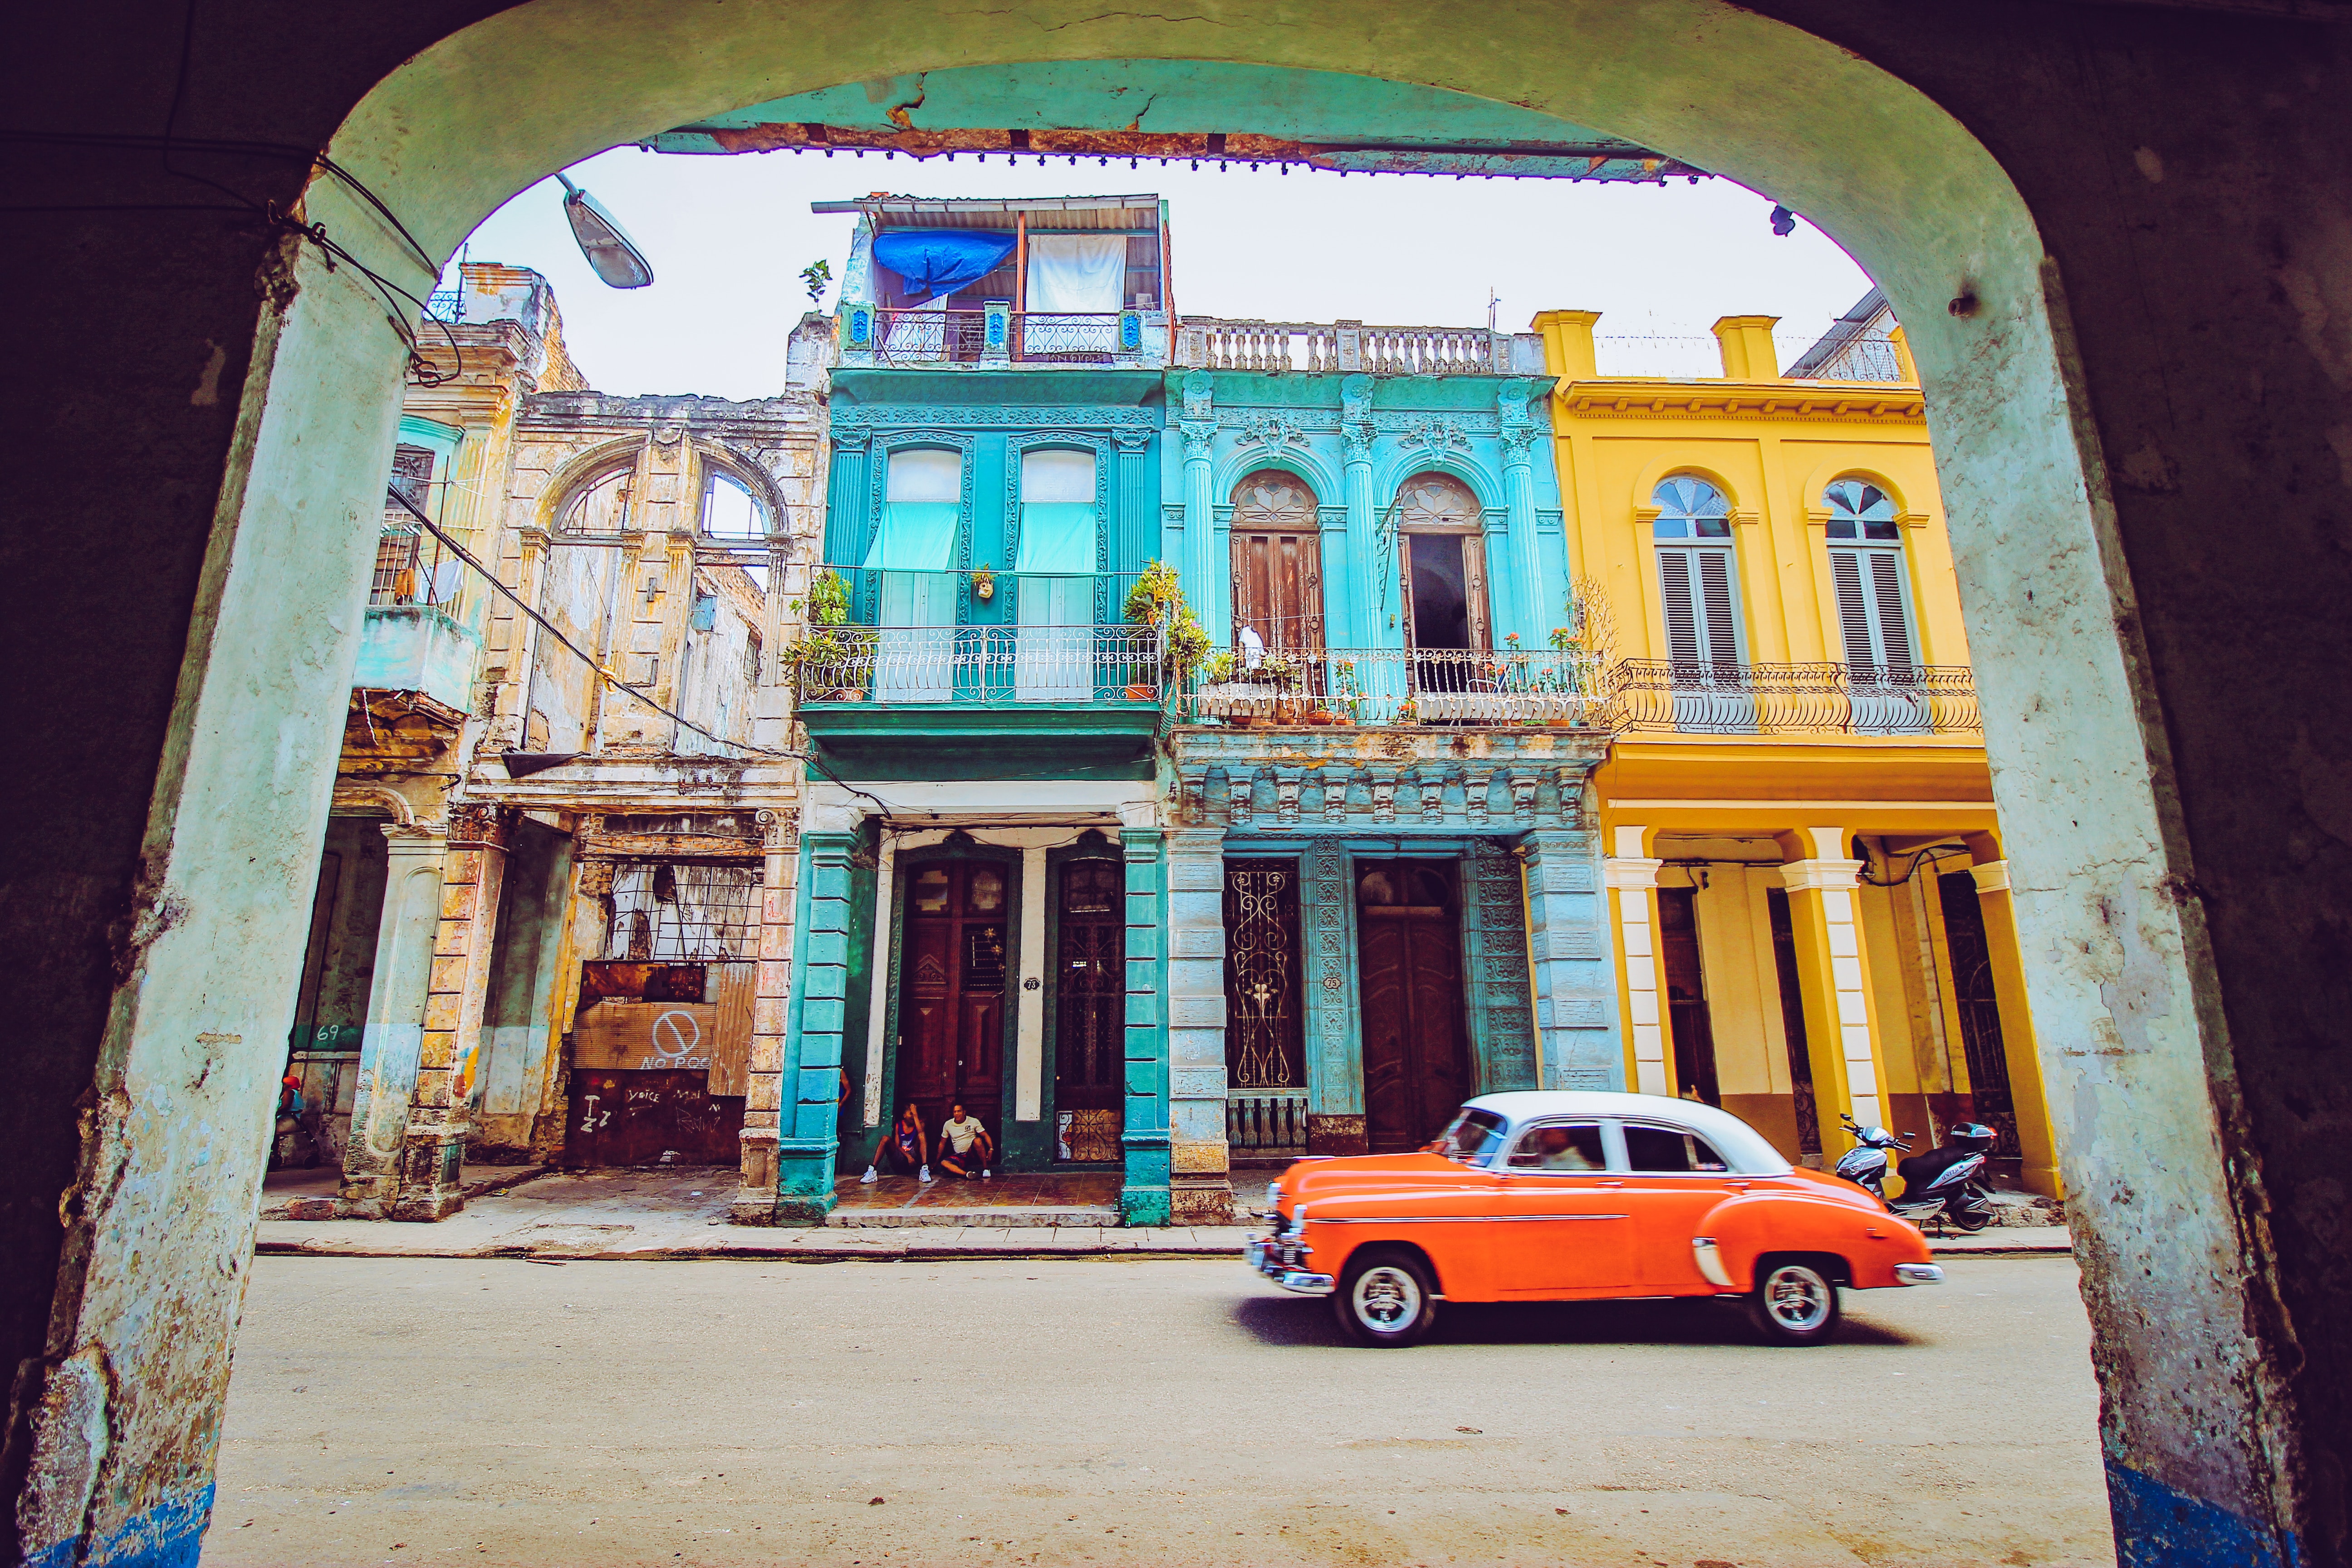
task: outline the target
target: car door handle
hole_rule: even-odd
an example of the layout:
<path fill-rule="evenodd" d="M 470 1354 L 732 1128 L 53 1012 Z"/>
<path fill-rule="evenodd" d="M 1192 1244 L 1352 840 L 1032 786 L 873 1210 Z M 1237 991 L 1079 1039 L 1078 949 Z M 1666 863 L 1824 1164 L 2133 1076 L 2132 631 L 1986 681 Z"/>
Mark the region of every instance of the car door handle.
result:
<path fill-rule="evenodd" d="M 1595 1184 L 1611 1188 L 1622 1188 L 1624 1184 L 1623 1180 L 1601 1180 Z"/>

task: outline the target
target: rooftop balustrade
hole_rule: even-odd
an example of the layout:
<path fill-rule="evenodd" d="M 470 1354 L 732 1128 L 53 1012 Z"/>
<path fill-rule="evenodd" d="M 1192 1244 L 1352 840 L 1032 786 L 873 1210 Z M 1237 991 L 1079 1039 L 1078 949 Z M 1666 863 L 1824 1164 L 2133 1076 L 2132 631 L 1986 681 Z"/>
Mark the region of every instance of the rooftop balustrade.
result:
<path fill-rule="evenodd" d="M 1531 333 L 1515 334 L 1477 328 L 1420 326 L 1373 326 L 1356 321 L 1318 323 L 1248 321 L 1188 316 L 1180 319 L 1175 363 L 1187 368 L 1306 374 L 1360 373 L 1380 375 L 1542 374 L 1545 369 L 1540 336 Z"/>

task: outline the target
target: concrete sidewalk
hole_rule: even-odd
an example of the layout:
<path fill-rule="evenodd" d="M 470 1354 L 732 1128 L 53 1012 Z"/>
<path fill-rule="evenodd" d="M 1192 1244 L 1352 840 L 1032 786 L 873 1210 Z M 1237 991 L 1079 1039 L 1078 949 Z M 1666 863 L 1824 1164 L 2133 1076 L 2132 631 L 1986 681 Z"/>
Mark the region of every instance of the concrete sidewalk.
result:
<path fill-rule="evenodd" d="M 1249 1227 L 1011 1226 L 950 1224 L 866 1228 L 744 1226 L 730 1223 L 728 1208 L 737 1184 L 734 1171 L 719 1170 L 619 1171 L 537 1176 L 500 1194 L 472 1200 L 461 1213 L 436 1224 L 380 1221 L 263 1219 L 258 1227 L 257 1251 L 269 1255 L 455 1258 L 518 1258 L 547 1262 L 730 1258 L 814 1262 L 929 1260 L 957 1258 L 1237 1258 Z M 2008 1257 L 2068 1254 L 2067 1231 L 2055 1226 L 1997 1228 L 1929 1242 L 1936 1255 Z"/>

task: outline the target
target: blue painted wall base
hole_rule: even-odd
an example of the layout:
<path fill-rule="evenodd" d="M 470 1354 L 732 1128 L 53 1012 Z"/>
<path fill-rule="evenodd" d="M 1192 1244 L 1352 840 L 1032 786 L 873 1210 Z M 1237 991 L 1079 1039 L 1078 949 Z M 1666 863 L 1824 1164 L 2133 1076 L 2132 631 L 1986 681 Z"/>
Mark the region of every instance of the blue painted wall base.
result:
<path fill-rule="evenodd" d="M 103 1564 L 107 1568 L 194 1568 L 198 1563 L 203 1534 L 209 1522 L 215 1494 L 214 1485 L 208 1481 L 201 1489 L 167 1500 L 137 1515 L 104 1537 L 87 1542 L 75 1539 L 36 1547 L 29 1544 L 24 1561 L 29 1568 L 73 1568 Z"/>
<path fill-rule="evenodd" d="M 2294 1568 L 2305 1561 L 2295 1538 L 2187 1494 L 2108 1458 L 2105 1462 L 2119 1568 Z"/>

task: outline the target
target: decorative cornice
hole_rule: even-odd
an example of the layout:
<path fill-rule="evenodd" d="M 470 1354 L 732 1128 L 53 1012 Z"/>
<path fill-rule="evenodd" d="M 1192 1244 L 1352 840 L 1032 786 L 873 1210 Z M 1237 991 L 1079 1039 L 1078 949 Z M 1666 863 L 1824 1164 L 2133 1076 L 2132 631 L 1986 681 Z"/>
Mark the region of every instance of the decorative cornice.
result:
<path fill-rule="evenodd" d="M 1628 378 L 1572 382 L 1563 379 L 1555 388 L 1555 398 L 1564 413 L 1583 418 L 1730 418 L 1811 422 L 1858 422 L 1894 425 L 1925 425 L 1925 399 L 1917 388 L 1866 384 L 1819 386 L 1795 383 L 1716 383 Z"/>
<path fill-rule="evenodd" d="M 1654 888 L 1664 862 L 1658 858 L 1609 857 L 1603 861 L 1604 881 L 1606 888 L 1620 890 L 1645 890 Z"/>
<path fill-rule="evenodd" d="M 1817 858 L 1785 863 L 1780 868 L 1783 888 L 1790 892 L 1812 891 L 1850 891 L 1858 886 L 1863 862 L 1852 859 Z"/>
<path fill-rule="evenodd" d="M 2004 859 L 1970 866 L 1969 871 L 1979 894 L 2010 891 L 2011 887 L 2009 862 Z"/>

